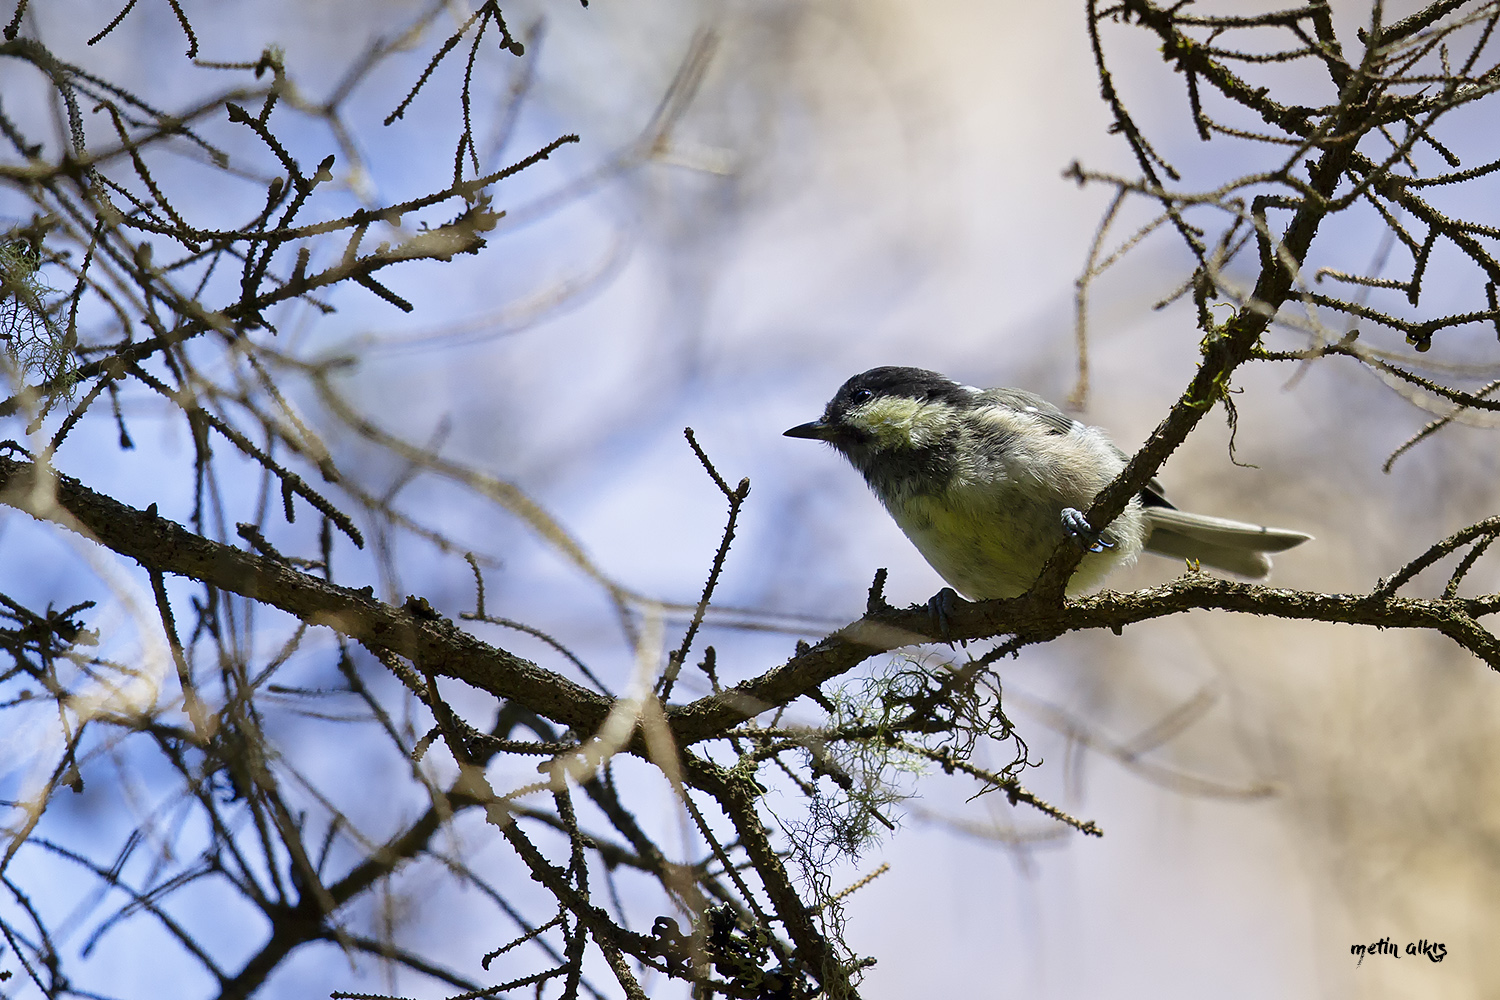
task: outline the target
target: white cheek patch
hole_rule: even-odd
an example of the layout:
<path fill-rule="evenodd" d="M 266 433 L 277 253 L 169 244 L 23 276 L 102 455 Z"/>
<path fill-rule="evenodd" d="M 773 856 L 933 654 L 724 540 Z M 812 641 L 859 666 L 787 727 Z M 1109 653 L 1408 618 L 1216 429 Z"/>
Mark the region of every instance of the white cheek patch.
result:
<path fill-rule="evenodd" d="M 930 404 L 904 397 L 880 397 L 852 410 L 846 418 L 849 423 L 870 433 L 879 445 L 885 447 L 926 447 L 939 441 L 948 425 L 948 408 L 940 404 Z"/>

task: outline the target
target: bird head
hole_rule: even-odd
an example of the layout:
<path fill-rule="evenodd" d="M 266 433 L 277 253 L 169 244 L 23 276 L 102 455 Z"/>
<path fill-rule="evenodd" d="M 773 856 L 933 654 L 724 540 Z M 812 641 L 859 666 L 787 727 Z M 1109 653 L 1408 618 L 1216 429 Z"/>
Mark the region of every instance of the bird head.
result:
<path fill-rule="evenodd" d="M 905 367 L 877 367 L 848 379 L 828 403 L 821 419 L 787 429 L 784 436 L 823 440 L 853 458 L 863 451 L 920 450 L 933 447 L 951 435 L 956 415 L 973 405 L 976 390 L 931 371 Z"/>

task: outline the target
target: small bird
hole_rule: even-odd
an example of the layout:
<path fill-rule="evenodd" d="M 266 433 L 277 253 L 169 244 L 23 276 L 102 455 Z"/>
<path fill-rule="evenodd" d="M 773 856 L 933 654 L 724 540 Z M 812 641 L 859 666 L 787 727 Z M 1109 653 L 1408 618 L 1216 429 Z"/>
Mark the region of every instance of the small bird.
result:
<path fill-rule="evenodd" d="M 828 404 L 821 419 L 785 430 L 785 436 L 823 440 L 841 452 L 862 475 L 902 530 L 932 566 L 956 590 L 973 601 L 1017 597 L 1032 587 L 1049 557 L 1068 538 L 1088 549 L 1067 588 L 1070 595 L 1096 587 L 1113 569 L 1132 564 L 1141 551 L 1188 559 L 1252 579 L 1264 578 L 1272 568 L 1268 553 L 1283 551 L 1312 538 L 1308 534 L 1184 512 L 1168 503 L 1154 479 L 1102 532 L 1092 528 L 1082 513 L 1126 465 L 1127 458 L 1100 429 L 1077 422 L 1037 395 L 1013 388 L 979 389 L 933 372 L 909 367 L 878 367 L 848 379 Z"/>

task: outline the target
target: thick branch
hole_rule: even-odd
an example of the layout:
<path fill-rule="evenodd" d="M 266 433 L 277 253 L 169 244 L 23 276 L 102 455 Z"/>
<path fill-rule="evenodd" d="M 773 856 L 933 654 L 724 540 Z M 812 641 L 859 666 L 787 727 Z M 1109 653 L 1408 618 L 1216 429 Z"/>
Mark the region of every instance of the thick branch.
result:
<path fill-rule="evenodd" d="M 1474 599 L 1401 598 L 1385 594 L 1333 594 L 1272 588 L 1189 574 L 1170 584 L 1128 593 L 1105 592 L 1059 604 L 1036 594 L 1005 600 L 961 604 L 948 615 L 947 634 L 956 642 L 1011 634 L 1030 642 L 1044 642 L 1075 630 L 1100 629 L 1116 631 L 1134 623 L 1195 610 L 1219 610 L 1291 619 L 1374 626 L 1378 628 L 1418 628 L 1438 631 L 1500 671 L 1500 641 L 1477 623 L 1480 617 L 1500 612 L 1500 594 Z M 762 675 L 720 693 L 668 711 L 675 735 L 682 747 L 715 736 L 775 705 L 786 704 L 875 654 L 907 645 L 937 641 L 931 615 L 925 606 L 869 614 Z"/>
<path fill-rule="evenodd" d="M 513 699 L 545 717 L 585 734 L 595 731 L 608 712 L 610 700 L 520 657 L 484 643 L 444 619 L 431 620 L 375 600 L 369 587 L 359 590 L 337 586 L 279 562 L 195 534 L 152 510 L 139 511 L 96 492 L 69 477 L 55 474 L 55 484 L 37 483 L 37 467 L 31 463 L 0 457 L 0 502 L 82 533 L 153 570 L 189 577 L 283 610 L 310 624 L 325 625 L 365 645 L 390 651 L 415 662 L 434 674 L 453 677 L 505 699 Z"/>

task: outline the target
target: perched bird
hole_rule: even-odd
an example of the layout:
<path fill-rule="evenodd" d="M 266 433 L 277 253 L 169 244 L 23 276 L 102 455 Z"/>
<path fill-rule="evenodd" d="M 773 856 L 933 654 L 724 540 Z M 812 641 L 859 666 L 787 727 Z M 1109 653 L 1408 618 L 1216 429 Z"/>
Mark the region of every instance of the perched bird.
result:
<path fill-rule="evenodd" d="M 1285 550 L 1310 539 L 1311 535 L 1179 511 L 1169 503 L 1154 480 L 1102 532 L 1092 529 L 1082 513 L 1125 466 L 1127 458 L 1100 429 L 1079 423 L 1036 395 L 1013 388 L 979 389 L 920 368 L 878 367 L 848 379 L 828 404 L 821 419 L 786 430 L 785 436 L 822 440 L 832 445 L 854 465 L 909 539 L 951 587 L 973 600 L 1015 597 L 1030 589 L 1050 556 L 1066 538 L 1088 549 L 1069 583 L 1069 594 L 1093 589 L 1115 568 L 1133 563 L 1141 551 L 1184 558 L 1249 578 L 1265 578 L 1272 565 L 1267 553 Z"/>

